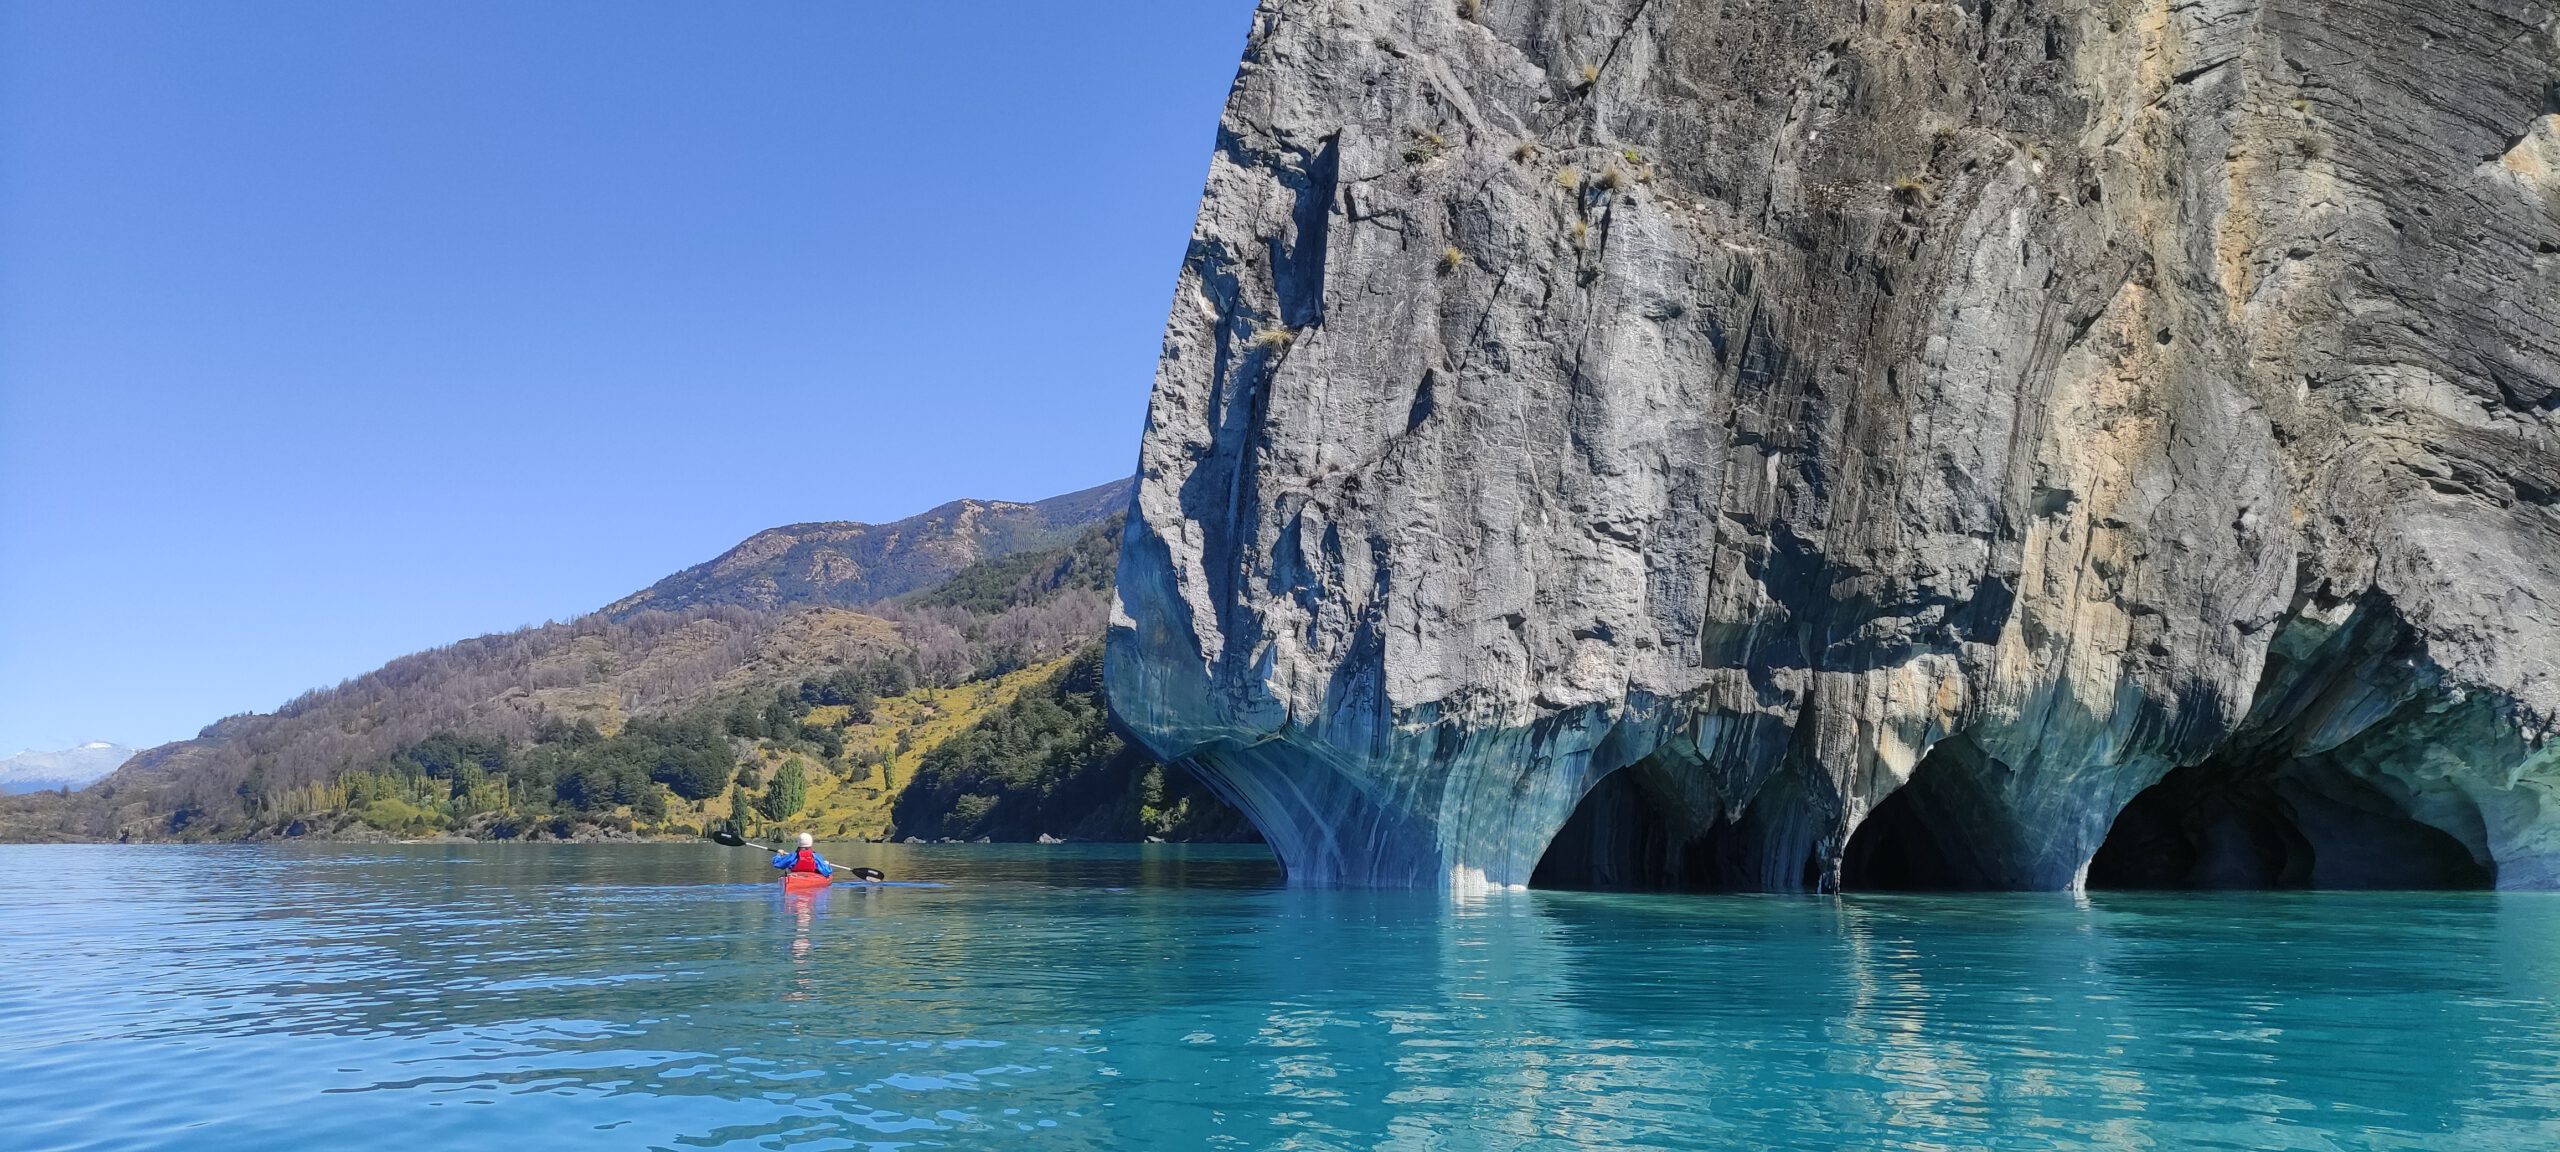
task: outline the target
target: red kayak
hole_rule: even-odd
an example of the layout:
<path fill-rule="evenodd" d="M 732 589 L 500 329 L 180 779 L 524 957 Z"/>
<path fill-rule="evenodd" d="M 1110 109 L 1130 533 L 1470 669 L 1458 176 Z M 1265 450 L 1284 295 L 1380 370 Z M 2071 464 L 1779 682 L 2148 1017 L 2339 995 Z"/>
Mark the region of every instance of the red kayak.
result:
<path fill-rule="evenodd" d="M 823 874 L 799 872 L 785 872 L 782 877 L 781 883 L 784 892 L 812 892 L 826 889 L 831 883 L 831 878 Z"/>

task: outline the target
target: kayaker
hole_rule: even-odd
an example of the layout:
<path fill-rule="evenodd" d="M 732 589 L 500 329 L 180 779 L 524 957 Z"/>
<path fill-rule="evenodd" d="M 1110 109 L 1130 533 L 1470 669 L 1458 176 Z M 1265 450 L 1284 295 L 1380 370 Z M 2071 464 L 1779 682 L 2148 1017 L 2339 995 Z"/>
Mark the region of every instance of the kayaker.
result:
<path fill-rule="evenodd" d="M 831 877 L 834 869 L 813 847 L 814 841 L 811 834 L 804 832 L 798 835 L 796 851 L 776 855 L 771 862 L 774 868 L 789 872 L 812 873 Z"/>

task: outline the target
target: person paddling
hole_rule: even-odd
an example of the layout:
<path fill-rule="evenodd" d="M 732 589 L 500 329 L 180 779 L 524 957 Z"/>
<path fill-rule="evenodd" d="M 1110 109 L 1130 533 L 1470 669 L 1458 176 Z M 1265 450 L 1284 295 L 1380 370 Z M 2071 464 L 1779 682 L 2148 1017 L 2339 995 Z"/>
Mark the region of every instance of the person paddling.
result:
<path fill-rule="evenodd" d="M 772 860 L 773 867 L 787 872 L 808 873 L 831 877 L 835 869 L 813 847 L 814 841 L 811 834 L 805 832 L 798 835 L 796 851 L 778 854 Z"/>

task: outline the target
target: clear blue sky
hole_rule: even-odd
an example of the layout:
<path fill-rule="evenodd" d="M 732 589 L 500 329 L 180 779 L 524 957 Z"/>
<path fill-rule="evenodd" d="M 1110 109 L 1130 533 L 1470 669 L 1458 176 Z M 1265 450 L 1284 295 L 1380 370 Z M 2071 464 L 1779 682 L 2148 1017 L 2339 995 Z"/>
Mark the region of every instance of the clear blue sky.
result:
<path fill-rule="evenodd" d="M 954 497 L 1040 498 L 1128 473 L 1165 312 L 1252 5 L 1246 0 L 1142 0 L 1112 3 L 222 3 L 0 0 L 0 754 L 103 738 L 142 745 L 186 736 L 222 714 L 265 709 L 420 647 L 588 611 L 768 526 L 807 519 L 894 519 Z"/>

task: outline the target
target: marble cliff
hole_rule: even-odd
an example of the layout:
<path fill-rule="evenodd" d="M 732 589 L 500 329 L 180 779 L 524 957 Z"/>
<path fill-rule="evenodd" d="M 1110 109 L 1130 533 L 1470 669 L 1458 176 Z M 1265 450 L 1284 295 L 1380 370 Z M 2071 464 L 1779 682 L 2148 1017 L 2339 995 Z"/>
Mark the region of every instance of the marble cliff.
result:
<path fill-rule="evenodd" d="M 1901 0 L 1269 0 L 1254 16 L 1165 333 L 1119 574 L 1108 683 L 1122 719 L 1162 756 L 1186 759 L 1254 818 L 1298 883 L 1407 886 L 1551 884 L 1764 889 L 2129 885 L 2560 885 L 2560 645 L 2560 7 L 2551 0 L 2075 0 L 1914 3 Z"/>

